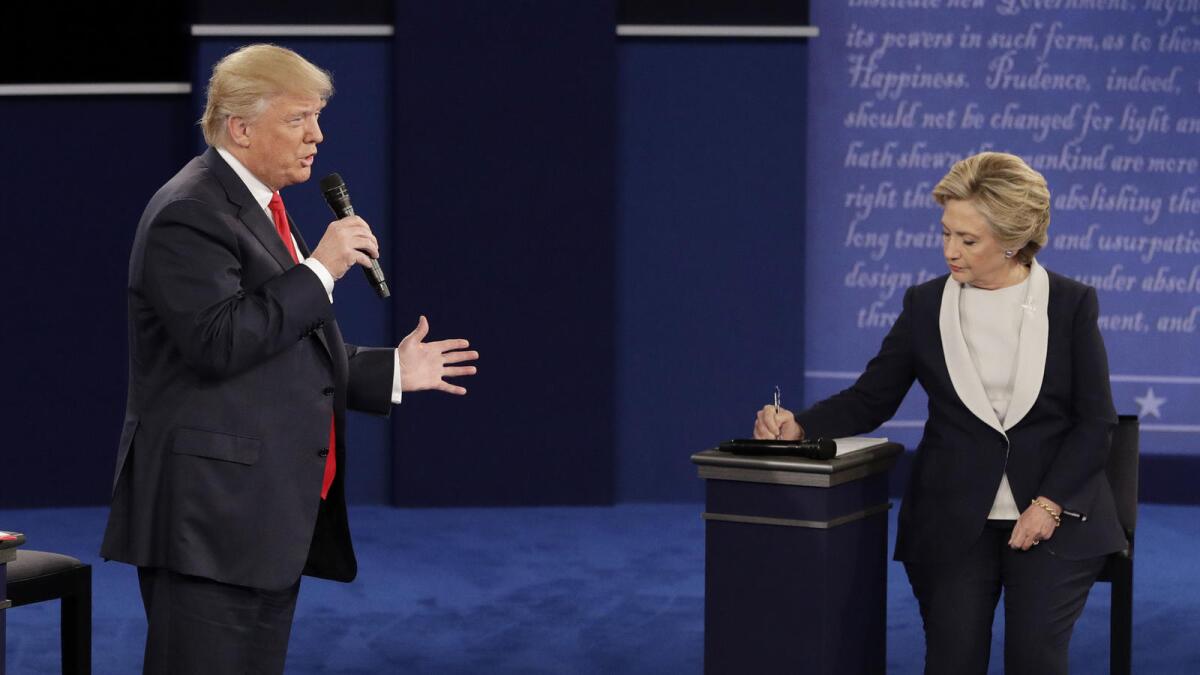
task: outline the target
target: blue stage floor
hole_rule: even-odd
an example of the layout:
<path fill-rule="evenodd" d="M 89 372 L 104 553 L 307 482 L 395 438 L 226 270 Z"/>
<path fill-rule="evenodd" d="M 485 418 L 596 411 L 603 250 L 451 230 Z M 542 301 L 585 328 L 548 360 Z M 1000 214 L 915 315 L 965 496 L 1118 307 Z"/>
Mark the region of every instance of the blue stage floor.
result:
<path fill-rule="evenodd" d="M 287 673 L 440 673 L 701 673 L 703 637 L 703 525 L 698 504 L 624 505 L 609 508 L 403 509 L 359 506 L 351 515 L 360 562 L 360 578 L 349 585 L 308 579 L 303 582 L 288 662 Z M 1140 513 L 1135 586 L 1134 672 L 1159 674 L 1200 673 L 1200 597 L 1194 565 L 1200 558 L 1200 507 L 1143 505 Z M 101 675 L 139 672 L 145 628 L 134 571 L 126 565 L 102 562 L 96 557 L 106 509 L 0 510 L 0 528 L 26 532 L 30 547 L 75 555 L 94 565 L 94 672 Z M 57 603 L 9 610 L 8 675 L 59 673 Z M 923 651 L 919 617 L 902 568 L 894 562 L 889 567 L 888 673 L 920 673 Z M 1093 591 L 1072 646 L 1072 673 L 1107 673 L 1109 588 L 1100 583 Z M 992 671 L 1000 674 L 1002 624 L 998 619 Z"/>

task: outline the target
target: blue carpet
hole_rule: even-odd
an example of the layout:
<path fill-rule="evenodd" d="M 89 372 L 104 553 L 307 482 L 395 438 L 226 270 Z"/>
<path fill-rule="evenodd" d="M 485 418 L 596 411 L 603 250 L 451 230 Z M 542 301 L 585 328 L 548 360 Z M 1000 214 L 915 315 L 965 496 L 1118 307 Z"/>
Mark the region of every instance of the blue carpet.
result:
<path fill-rule="evenodd" d="M 698 504 L 624 505 L 608 508 L 535 508 L 406 510 L 377 507 L 354 507 L 352 517 L 361 568 L 358 581 L 348 585 L 309 579 L 303 582 L 286 670 L 292 674 L 465 673 L 701 673 L 703 639 L 703 525 Z M 1135 585 L 1135 671 L 1143 673 L 1200 673 L 1200 641 L 1193 635 L 1200 622 L 1200 597 L 1191 562 L 1200 558 L 1200 507 L 1141 506 Z M 67 552 L 94 564 L 94 671 L 101 675 L 139 672 L 145 628 L 134 571 L 125 565 L 102 562 L 96 557 L 105 509 L 0 510 L 0 528 L 26 532 L 30 548 Z M 17 608 L 8 612 L 8 674 L 59 673 L 56 603 Z M 888 673 L 919 673 L 924 652 L 919 617 L 901 566 L 889 567 Z M 1072 673 L 1107 673 L 1109 588 L 1100 583 L 1093 591 L 1072 645 Z M 1001 673 L 1002 618 L 997 620 L 992 672 Z"/>

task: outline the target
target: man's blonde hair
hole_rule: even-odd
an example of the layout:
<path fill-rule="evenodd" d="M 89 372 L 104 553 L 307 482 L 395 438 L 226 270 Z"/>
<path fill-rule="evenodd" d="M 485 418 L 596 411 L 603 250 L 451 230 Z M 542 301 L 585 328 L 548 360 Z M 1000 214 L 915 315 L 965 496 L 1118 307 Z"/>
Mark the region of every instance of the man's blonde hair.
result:
<path fill-rule="evenodd" d="M 1024 264 L 1029 265 L 1036 254 L 1047 242 L 1050 217 L 1050 194 L 1045 178 L 1015 155 L 996 152 L 983 152 L 957 162 L 933 189 L 932 197 L 940 206 L 951 200 L 960 200 L 972 203 L 986 219 L 998 241 L 1007 248 L 1017 251 L 1016 258 Z"/>
<path fill-rule="evenodd" d="M 200 122 L 206 142 L 212 147 L 219 147 L 228 139 L 227 120 L 233 116 L 252 120 L 264 111 L 271 97 L 283 94 L 314 96 L 326 101 L 333 93 L 331 75 L 291 50 L 271 44 L 255 44 L 243 47 L 221 59 L 214 67 L 208 86 L 206 107 Z"/>

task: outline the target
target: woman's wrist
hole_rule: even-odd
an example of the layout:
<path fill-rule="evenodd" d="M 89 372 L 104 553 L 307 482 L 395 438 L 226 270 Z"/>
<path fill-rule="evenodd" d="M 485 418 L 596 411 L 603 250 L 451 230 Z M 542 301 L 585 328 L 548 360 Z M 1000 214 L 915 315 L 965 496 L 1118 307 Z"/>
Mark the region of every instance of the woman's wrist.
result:
<path fill-rule="evenodd" d="M 1055 503 L 1051 500 L 1039 496 L 1031 501 L 1031 505 L 1043 509 L 1046 513 L 1052 517 L 1055 523 L 1056 527 L 1061 525 L 1061 521 L 1062 509 Z"/>

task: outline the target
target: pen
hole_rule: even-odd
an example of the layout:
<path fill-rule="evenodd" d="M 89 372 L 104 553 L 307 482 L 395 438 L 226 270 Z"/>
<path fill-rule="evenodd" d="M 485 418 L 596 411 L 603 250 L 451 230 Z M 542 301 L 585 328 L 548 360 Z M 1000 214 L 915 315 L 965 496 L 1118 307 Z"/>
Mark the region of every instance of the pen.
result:
<path fill-rule="evenodd" d="M 774 395 L 774 411 L 777 419 L 779 413 L 779 409 L 781 400 L 780 389 L 779 385 L 776 385 Z M 777 434 L 776 438 L 779 439 L 779 434 Z"/>

